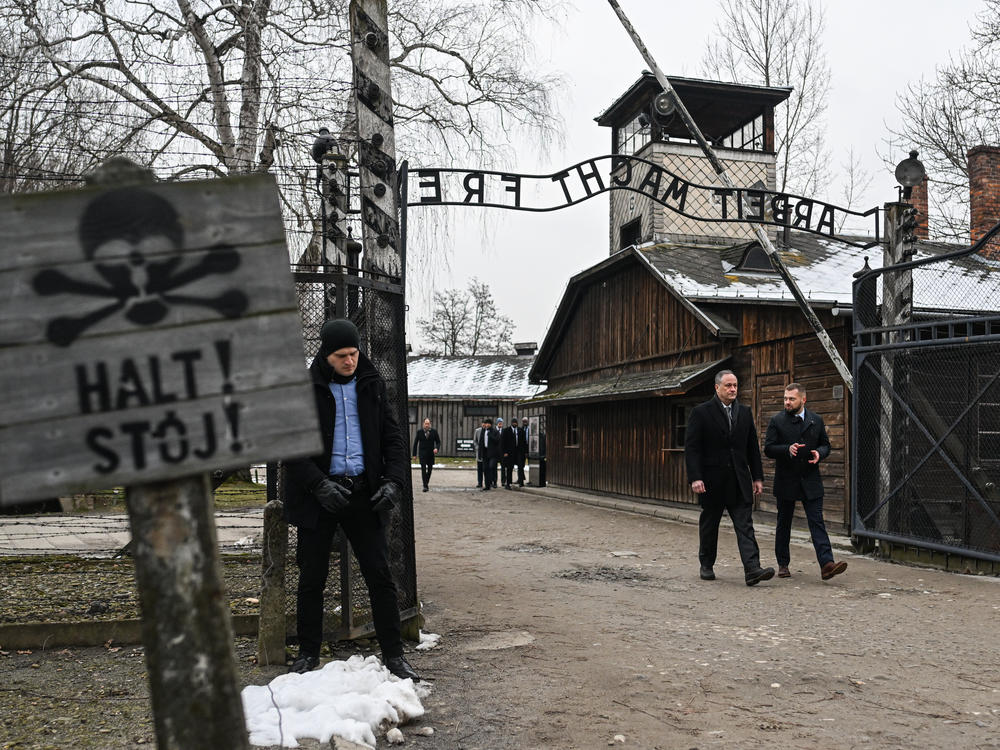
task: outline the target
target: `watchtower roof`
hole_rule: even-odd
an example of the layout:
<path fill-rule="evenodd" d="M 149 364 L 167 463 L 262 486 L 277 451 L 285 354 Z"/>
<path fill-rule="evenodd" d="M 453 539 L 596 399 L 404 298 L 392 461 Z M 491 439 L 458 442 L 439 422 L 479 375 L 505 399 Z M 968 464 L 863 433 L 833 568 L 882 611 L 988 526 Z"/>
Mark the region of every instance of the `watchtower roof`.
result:
<path fill-rule="evenodd" d="M 770 87 L 668 76 L 669 81 L 702 131 L 711 140 L 733 133 L 771 108 L 786 100 L 793 90 L 789 87 Z M 606 110 L 594 119 L 599 126 L 611 127 L 623 125 L 637 115 L 662 89 L 652 72 L 643 71 L 641 77 Z M 682 119 L 674 117 L 666 129 L 666 135 L 675 138 L 690 138 Z"/>

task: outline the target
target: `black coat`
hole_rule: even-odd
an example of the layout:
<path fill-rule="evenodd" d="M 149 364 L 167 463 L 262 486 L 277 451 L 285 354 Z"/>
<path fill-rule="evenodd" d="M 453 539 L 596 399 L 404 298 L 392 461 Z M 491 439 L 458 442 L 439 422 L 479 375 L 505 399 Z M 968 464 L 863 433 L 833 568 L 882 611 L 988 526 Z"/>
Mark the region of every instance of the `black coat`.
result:
<path fill-rule="evenodd" d="M 360 353 L 356 374 L 359 417 L 365 465 L 365 475 L 372 493 L 386 481 L 392 481 L 403 489 L 409 470 L 409 461 L 405 436 L 399 426 L 396 411 L 388 398 L 385 382 L 365 355 Z M 329 386 L 333 368 L 318 354 L 309 369 L 312 380 L 323 443 L 323 452 L 312 457 L 285 462 L 283 493 L 285 519 L 297 527 L 315 528 L 319 517 L 320 506 L 309 490 L 320 480 L 329 475 L 332 453 L 336 403 Z"/>
<path fill-rule="evenodd" d="M 437 430 L 433 428 L 429 429 L 427 437 L 422 428 L 417 431 L 415 439 L 413 444 L 412 455 L 418 456 L 421 464 L 434 464 L 435 449 L 440 449 L 441 445 L 441 441 Z"/>
<path fill-rule="evenodd" d="M 489 428 L 489 441 L 486 445 L 486 438 L 487 430 L 483 430 L 480 435 L 480 454 L 484 460 L 493 459 L 498 459 L 502 456 L 500 432 L 495 428 Z"/>
<path fill-rule="evenodd" d="M 817 451 L 821 461 L 829 455 L 831 448 L 823 420 L 819 415 L 806 410 L 801 424 L 795 423 L 792 416 L 783 411 L 773 416 L 767 429 L 765 440 L 765 454 L 769 457 L 775 459 L 774 494 L 776 498 L 794 500 L 823 498 L 824 490 L 818 464 L 809 464 L 812 449 Z M 800 448 L 796 457 L 789 455 L 789 446 L 793 443 L 804 443 L 806 447 Z"/>
<path fill-rule="evenodd" d="M 516 427 L 509 426 L 504 428 L 501 432 L 500 442 L 501 446 L 501 452 L 510 457 L 514 457 L 516 450 Z"/>
<path fill-rule="evenodd" d="M 528 429 L 523 427 L 518 427 L 518 439 L 516 454 L 519 461 L 523 460 L 528 455 Z"/>
<path fill-rule="evenodd" d="M 725 500 L 717 495 L 721 472 L 732 466 L 738 478 L 743 499 L 749 503 L 753 500 L 751 480 L 763 480 L 762 458 L 751 409 L 734 401 L 734 425 L 730 432 L 725 411 L 717 397 L 692 408 L 687 424 L 685 436 L 685 459 L 689 483 L 701 480 L 706 486 L 705 501 Z"/>

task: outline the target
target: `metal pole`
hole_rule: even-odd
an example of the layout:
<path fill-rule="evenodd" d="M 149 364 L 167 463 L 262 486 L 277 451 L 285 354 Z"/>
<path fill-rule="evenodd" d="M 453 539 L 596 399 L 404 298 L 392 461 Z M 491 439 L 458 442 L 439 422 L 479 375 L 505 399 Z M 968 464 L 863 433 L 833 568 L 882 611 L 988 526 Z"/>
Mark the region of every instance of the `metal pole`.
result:
<path fill-rule="evenodd" d="M 853 392 L 853 380 L 850 370 L 784 263 L 770 239 L 760 225 L 749 224 L 753 232 L 792 294 L 848 389 Z M 608 1 L 658 81 L 670 98 L 684 123 L 705 154 L 723 185 L 730 189 L 736 189 L 724 166 L 702 133 L 687 109 L 627 18 L 616 0 Z"/>

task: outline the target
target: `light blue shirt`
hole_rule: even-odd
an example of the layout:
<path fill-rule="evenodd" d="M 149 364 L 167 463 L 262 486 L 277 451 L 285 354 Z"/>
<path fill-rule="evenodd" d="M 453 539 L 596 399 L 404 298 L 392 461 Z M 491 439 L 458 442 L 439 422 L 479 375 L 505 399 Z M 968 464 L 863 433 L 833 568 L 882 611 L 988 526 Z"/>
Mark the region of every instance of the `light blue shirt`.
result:
<path fill-rule="evenodd" d="M 345 384 L 330 382 L 329 386 L 335 402 L 335 419 L 330 474 L 335 475 L 357 476 L 364 473 L 365 468 L 356 389 L 356 378 Z"/>

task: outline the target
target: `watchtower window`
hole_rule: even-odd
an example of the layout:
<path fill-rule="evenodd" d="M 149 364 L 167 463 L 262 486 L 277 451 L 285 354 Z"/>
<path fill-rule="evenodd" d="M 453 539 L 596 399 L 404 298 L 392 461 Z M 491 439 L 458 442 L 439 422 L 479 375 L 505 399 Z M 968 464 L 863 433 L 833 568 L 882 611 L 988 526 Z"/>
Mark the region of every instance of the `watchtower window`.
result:
<path fill-rule="evenodd" d="M 651 141 L 651 130 L 649 120 L 645 112 L 641 112 L 625 124 L 616 128 L 616 154 L 633 155 L 639 151 Z"/>
<path fill-rule="evenodd" d="M 633 245 L 639 245 L 641 241 L 641 218 L 636 218 L 621 226 L 620 231 L 620 249 L 624 249 Z"/>

